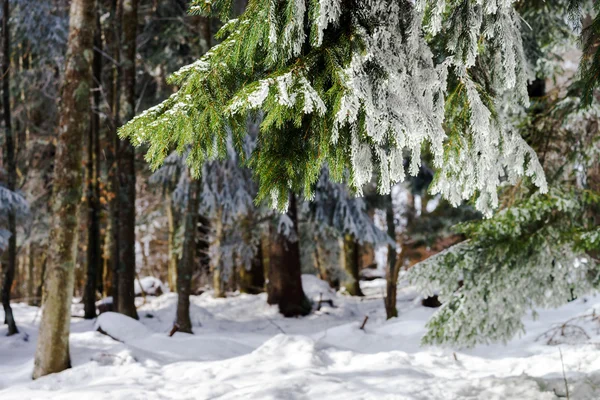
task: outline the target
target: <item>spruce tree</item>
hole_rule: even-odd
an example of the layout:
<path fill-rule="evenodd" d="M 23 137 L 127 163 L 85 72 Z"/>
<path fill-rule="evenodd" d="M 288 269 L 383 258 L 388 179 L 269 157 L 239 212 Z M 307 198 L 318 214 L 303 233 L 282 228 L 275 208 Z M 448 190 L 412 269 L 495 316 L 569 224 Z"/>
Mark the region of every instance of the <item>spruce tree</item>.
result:
<path fill-rule="evenodd" d="M 519 176 L 529 176 L 543 192 L 546 188 L 545 177 L 534 152 L 517 133 L 504 112 L 527 103 L 527 80 L 530 76 L 521 35 L 521 20 L 513 1 L 425 1 L 394 0 L 353 2 L 288 0 L 274 1 L 254 0 L 239 18 L 229 21 L 218 34 L 223 41 L 195 63 L 181 69 L 170 80 L 181 88 L 163 103 L 142 113 L 120 131 L 136 145 L 148 143 L 147 159 L 154 168 L 161 164 L 172 148 L 193 147 L 187 162 L 198 167 L 204 160 L 225 156 L 227 136 L 231 135 L 238 151 L 243 141 L 246 117 L 260 111 L 263 116 L 257 147 L 247 160 L 259 181 L 258 197 L 285 209 L 290 189 L 311 198 L 322 167 L 327 163 L 333 179 L 341 182 L 345 170 L 350 170 L 350 186 L 360 195 L 362 186 L 377 172 L 380 192 L 389 193 L 390 185 L 404 179 L 403 153 L 410 154 L 409 174 L 417 174 L 423 145 L 428 145 L 437 174 L 431 189 L 455 204 L 475 196 L 477 208 L 488 214 L 498 205 L 497 189 L 503 178 L 514 183 Z M 220 15 L 225 20 L 231 13 L 229 1 L 194 1 L 191 12 Z"/>
<path fill-rule="evenodd" d="M 474 319 L 471 328 L 453 332 L 475 311 L 478 300 L 469 304 L 465 293 L 478 293 L 489 305 L 494 304 L 484 285 L 467 286 L 464 275 L 497 279 L 498 289 L 520 287 L 534 261 L 546 267 L 573 266 L 585 258 L 586 280 L 575 279 L 586 289 L 594 283 L 597 237 L 595 166 L 590 165 L 584 184 L 566 190 L 550 175 L 554 187 L 550 191 L 538 154 L 545 154 L 523 127 L 530 101 L 527 83 L 547 77 L 552 67 L 556 42 L 572 35 L 568 21 L 577 22 L 590 10 L 591 2 L 582 0 L 537 1 L 419 0 L 352 1 L 252 0 L 241 17 L 229 21 L 220 32 L 221 43 L 195 63 L 183 68 L 170 78 L 180 89 L 167 100 L 141 114 L 120 132 L 136 145 L 148 144 L 147 160 L 156 168 L 172 150 L 193 146 L 188 161 L 193 166 L 225 155 L 228 136 L 239 150 L 244 139 L 246 118 L 259 113 L 263 117 L 255 151 L 243 160 L 253 169 L 258 181 L 258 198 L 285 210 L 290 190 L 312 199 L 322 166 L 329 165 L 333 180 L 342 182 L 345 171 L 350 171 L 350 185 L 357 195 L 376 172 L 380 193 L 388 193 L 392 184 L 418 173 L 423 151 L 430 153 L 435 174 L 429 193 L 438 193 L 455 206 L 468 199 L 488 218 L 499 205 L 505 209 L 492 219 L 464 226 L 462 233 L 471 238 L 415 271 L 416 281 L 431 291 L 437 281 L 447 302 L 432 324 L 431 342 L 455 341 L 470 344 L 480 340 L 507 338 L 519 330 L 522 313 L 533 306 L 548 304 L 532 293 L 515 302 L 506 325 L 491 332 L 494 321 Z M 572 87 L 583 99 L 570 115 L 583 106 L 593 107 L 600 60 L 598 41 L 600 21 L 596 15 L 583 32 L 584 51 L 578 84 Z M 227 21 L 231 12 L 229 1 L 193 1 L 192 12 L 217 15 Z M 567 228 L 554 225 L 555 220 L 564 220 L 573 234 L 570 240 L 554 240 L 560 255 L 549 257 L 540 239 L 555 234 L 565 239 Z M 564 300 L 574 285 L 556 285 L 557 299 Z M 534 285 L 540 293 L 548 282 L 536 279 Z M 508 198 L 506 185 L 517 185 Z M 406 169 L 402 160 L 406 155 L 411 159 Z M 514 250 L 509 258 L 502 258 L 509 248 Z M 464 285 L 455 293 L 460 279 Z M 528 262 L 522 257 L 533 254 Z"/>
<path fill-rule="evenodd" d="M 471 345 L 493 341 L 506 341 L 524 330 L 522 319 L 529 312 L 535 316 L 535 308 L 561 305 L 597 288 L 600 281 L 599 255 L 600 243 L 600 137 L 597 126 L 600 122 L 600 110 L 596 78 L 591 72 L 599 67 L 596 51 L 598 17 L 591 21 L 585 17 L 591 2 L 559 1 L 554 2 L 525 2 L 520 11 L 529 25 L 523 28 L 530 63 L 536 66 L 538 82 L 530 87 L 531 107 L 518 118 L 518 127 L 538 154 L 548 178 L 549 191 L 545 194 L 532 192 L 526 184 L 500 190 L 503 208 L 490 219 L 460 225 L 455 229 L 467 239 L 419 265 L 411 271 L 411 279 L 428 294 L 438 291 L 443 305 L 430 321 L 425 343 Z M 572 49 L 579 32 L 567 22 L 589 20 L 583 30 L 584 49 L 579 74 L 551 91 L 546 90 L 544 81 L 553 82 L 560 72 L 560 48 Z"/>
<path fill-rule="evenodd" d="M 323 245 L 329 240 L 340 239 L 342 243 L 342 267 L 332 271 L 328 269 L 325 258 L 317 260 L 321 277 L 329 281 L 330 285 L 336 288 L 344 287 L 350 295 L 362 295 L 359 283 L 359 262 L 361 245 L 368 244 L 376 245 L 390 243 L 391 239 L 387 234 L 376 226 L 372 218 L 367 212 L 367 206 L 365 199 L 352 196 L 345 183 L 337 183 L 332 180 L 328 169 L 324 168 L 316 185 L 313 199 L 305 204 L 305 217 L 309 223 L 307 227 L 314 237 L 303 245 L 304 250 L 313 250 L 317 258 L 322 257 L 319 253 L 323 252 Z"/>

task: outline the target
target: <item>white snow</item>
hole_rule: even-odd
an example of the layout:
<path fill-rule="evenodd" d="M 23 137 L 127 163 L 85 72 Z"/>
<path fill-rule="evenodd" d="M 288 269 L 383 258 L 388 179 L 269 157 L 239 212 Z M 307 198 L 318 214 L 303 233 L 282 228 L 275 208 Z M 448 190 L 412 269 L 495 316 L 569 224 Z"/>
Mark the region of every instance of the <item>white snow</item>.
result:
<path fill-rule="evenodd" d="M 355 298 L 337 294 L 313 276 L 303 276 L 306 293 L 315 301 L 331 299 L 334 304 L 322 303 L 320 310 L 304 318 L 284 319 L 275 308 L 266 304 L 266 295 L 235 295 L 226 299 L 214 299 L 209 292 L 191 298 L 191 312 L 195 335 L 178 333 L 169 338 L 177 300 L 174 292 L 150 298 L 138 309 L 140 321 L 112 313 L 105 313 L 92 322 L 73 317 L 71 340 L 72 369 L 32 381 L 33 358 L 41 313 L 38 308 L 19 303 L 13 306 L 21 334 L 6 338 L 6 326 L 0 326 L 0 400 L 49 399 L 236 399 L 390 399 L 423 400 L 452 399 L 508 399 L 543 400 L 565 395 L 560 349 L 572 400 L 600 399 L 600 323 L 595 318 L 577 319 L 570 323 L 567 337 L 555 336 L 556 345 L 549 345 L 546 331 L 572 318 L 600 309 L 600 296 L 590 296 L 576 300 L 558 309 L 539 311 L 539 319 L 526 321 L 527 334 L 504 345 L 487 345 L 468 350 L 460 349 L 423 348 L 418 345 L 427 320 L 435 310 L 422 307 L 414 289 L 402 282 L 398 294 L 399 317 L 386 323 L 382 297 L 386 282 L 380 279 L 362 283 L 366 298 Z M 585 330 L 586 334 L 573 334 L 575 325 Z M 369 317 L 364 330 L 358 329 L 365 317 Z M 97 331 L 98 326 L 113 338 Z"/>
<path fill-rule="evenodd" d="M 136 296 L 142 295 L 142 288 L 146 295 L 158 295 L 167 292 L 166 286 L 157 278 L 148 276 L 135 280 L 134 285 L 134 291 Z"/>

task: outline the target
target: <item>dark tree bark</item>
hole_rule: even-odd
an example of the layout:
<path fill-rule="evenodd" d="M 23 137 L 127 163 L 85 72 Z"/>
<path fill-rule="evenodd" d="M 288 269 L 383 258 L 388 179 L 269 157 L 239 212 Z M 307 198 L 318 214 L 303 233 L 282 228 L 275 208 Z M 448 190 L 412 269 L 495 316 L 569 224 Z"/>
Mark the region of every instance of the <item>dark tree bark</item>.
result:
<path fill-rule="evenodd" d="M 360 245 L 352 235 L 345 235 L 344 240 L 344 268 L 346 277 L 342 283 L 350 295 L 355 296 L 364 296 L 360 287 L 359 267 L 360 269 Z"/>
<path fill-rule="evenodd" d="M 120 123 L 119 109 L 120 87 L 120 54 L 121 20 L 121 2 L 116 0 L 110 0 L 110 17 L 104 35 L 107 52 L 112 55 L 113 61 L 107 79 L 106 89 L 110 112 L 109 126 L 106 132 L 106 140 L 108 144 L 107 159 L 108 164 L 107 179 L 108 219 L 105 248 L 107 253 L 105 276 L 105 292 L 113 297 L 113 311 L 118 307 L 118 288 L 119 278 L 118 274 L 119 262 L 119 232 L 118 228 L 119 214 L 117 194 L 119 190 L 119 180 L 117 168 L 117 155 L 119 140 L 117 133 L 117 128 Z"/>
<path fill-rule="evenodd" d="M 400 238 L 402 246 L 400 253 L 396 253 L 396 246 L 389 246 L 388 261 L 388 269 L 386 277 L 387 283 L 385 303 L 386 313 L 388 319 L 398 316 L 396 305 L 397 295 L 397 288 L 399 273 L 402 267 L 409 264 L 413 256 L 416 243 L 410 239 L 405 231 Z M 395 245 L 398 240 L 396 233 L 396 226 L 392 200 L 390 194 L 389 202 L 389 206 L 386 212 L 388 234 L 394 241 Z M 404 215 L 407 221 L 406 224 L 408 230 L 412 226 L 416 213 L 414 205 L 414 196 L 409 192 L 408 203 Z"/>
<path fill-rule="evenodd" d="M 200 184 L 197 179 L 192 179 L 189 186 L 187 210 L 186 208 L 184 227 L 184 240 L 182 252 L 182 256 L 178 264 L 177 277 L 177 287 L 178 299 L 176 317 L 176 323 L 179 331 L 188 333 L 192 333 L 192 326 L 190 318 L 189 309 L 190 302 L 189 297 L 191 293 L 191 283 L 194 267 L 197 226 L 198 226 L 198 215 L 200 192 Z"/>
<path fill-rule="evenodd" d="M 196 247 L 196 256 L 198 260 L 200 269 L 203 276 L 208 276 L 210 269 L 210 259 L 209 255 L 211 227 L 209 219 L 203 215 L 199 215 L 198 220 Z"/>
<path fill-rule="evenodd" d="M 256 294 L 264 292 L 265 280 L 265 275 L 263 261 L 262 246 L 259 245 L 256 254 L 251 263 L 250 269 L 248 269 L 243 264 L 239 268 L 239 277 L 238 284 L 241 293 Z"/>
<path fill-rule="evenodd" d="M 101 101 L 100 89 L 102 66 L 102 56 L 98 51 L 94 51 L 93 62 L 92 108 L 90 116 L 90 126 L 88 138 L 87 183 L 88 224 L 89 228 L 88 236 L 86 281 L 83 298 L 84 306 L 84 318 L 91 319 L 96 318 L 96 294 L 98 286 L 98 276 L 101 268 L 100 223 L 99 176 L 100 172 L 99 157 L 100 153 L 99 132 L 100 128 L 99 117 L 99 109 Z M 96 28 L 94 38 L 94 46 L 99 49 L 102 47 L 99 15 L 97 11 L 96 20 Z"/>
<path fill-rule="evenodd" d="M 27 303 L 33 306 L 37 305 L 35 282 L 36 281 L 35 270 L 35 259 L 36 253 L 32 244 L 29 243 L 27 251 L 27 280 L 26 284 L 27 290 Z"/>
<path fill-rule="evenodd" d="M 168 226 L 168 251 L 167 264 L 167 279 L 170 290 L 173 292 L 177 291 L 177 272 L 178 256 L 175 250 L 175 242 L 179 216 L 177 212 L 176 207 L 172 198 L 171 194 L 167 191 L 165 202 L 166 204 L 166 210 Z"/>
<path fill-rule="evenodd" d="M 290 194 L 289 208 L 287 212 L 288 216 L 294 224 L 295 237 L 293 241 L 282 235 L 277 232 L 277 227 L 271 224 L 269 265 L 267 291 L 269 304 L 277 304 L 281 313 L 286 317 L 291 317 L 309 314 L 312 307 L 310 302 L 305 295 L 302 288 L 299 237 L 297 230 L 298 225 L 296 197 L 294 194 Z"/>
<path fill-rule="evenodd" d="M 216 298 L 226 298 L 226 288 L 221 269 L 221 244 L 223 237 L 222 209 L 219 208 L 214 219 L 213 220 L 211 225 L 212 231 L 210 247 L 213 250 L 210 250 L 211 255 L 210 260 L 210 268 L 212 273 L 213 287 L 213 296 Z"/>
<path fill-rule="evenodd" d="M 3 116 L 5 127 L 6 157 L 8 178 L 7 181 L 7 188 L 13 192 L 16 188 L 16 172 L 15 143 L 11 123 L 10 90 L 10 55 L 9 14 L 9 0 L 3 0 L 3 7 L 2 30 L 3 37 L 2 66 Z M 17 246 L 16 216 L 14 210 L 9 210 L 8 217 L 8 227 L 11 235 L 8 242 L 7 261 L 3 272 L 2 293 L 2 302 L 5 315 L 5 322 L 8 326 L 8 336 L 18 333 L 18 331 L 10 303 L 11 288 L 15 277 Z"/>
<path fill-rule="evenodd" d="M 117 308 L 118 312 L 136 319 L 138 318 L 135 303 L 134 283 L 136 273 L 135 250 L 135 192 L 136 188 L 135 165 L 135 151 L 129 140 L 119 142 L 117 161 L 118 168 L 119 185 L 117 198 L 119 214 L 118 233 L 119 258 L 118 265 L 118 299 Z M 124 123 L 135 116 L 135 84 L 136 66 L 135 62 L 137 26 L 137 12 L 138 4 L 137 0 L 122 0 L 122 28 L 123 32 L 121 46 L 121 84 L 123 88 L 120 105 Z"/>
<path fill-rule="evenodd" d="M 396 234 L 396 228 L 394 210 L 392 197 L 390 193 L 389 198 L 389 204 L 386 210 L 386 218 L 388 235 L 392 238 L 394 244 L 388 246 L 388 270 L 386 276 L 386 289 L 385 306 L 387 319 L 393 318 L 398 316 L 396 305 L 397 295 L 397 285 L 400 267 L 398 260 L 396 248 L 396 243 L 397 239 Z"/>
<path fill-rule="evenodd" d="M 94 0 L 72 0 L 70 7 L 69 37 L 67 48 L 65 73 L 61 89 L 58 134 L 54 172 L 52 204 L 52 219 L 46 276 L 46 293 L 35 358 L 33 375 L 34 379 L 45 375 L 62 371 L 70 367 L 69 339 L 72 296 L 73 292 L 78 228 L 78 211 L 82 189 L 82 171 L 81 166 L 83 139 L 88 133 L 90 110 L 90 88 L 92 84 L 92 69 L 94 21 L 95 4 Z"/>
<path fill-rule="evenodd" d="M 41 257 L 40 265 L 41 263 L 40 274 L 40 281 L 36 293 L 36 298 L 38 299 L 38 303 L 36 305 L 42 306 L 44 303 L 46 295 L 45 285 L 47 260 L 48 258 L 46 253 L 44 252 Z M 46 246 L 44 246 L 44 250 L 48 250 Z"/>
<path fill-rule="evenodd" d="M 263 260 L 263 253 L 261 244 L 259 242 L 256 254 L 253 258 L 249 267 L 241 263 L 237 269 L 238 274 L 237 285 L 241 293 L 256 294 L 264 292 L 265 288 L 265 274 Z M 247 245 L 250 245 L 253 239 L 253 230 L 259 228 L 255 226 L 255 217 L 250 215 L 242 221 L 240 228 L 244 231 L 243 239 Z M 233 287 L 234 291 L 237 288 Z"/>

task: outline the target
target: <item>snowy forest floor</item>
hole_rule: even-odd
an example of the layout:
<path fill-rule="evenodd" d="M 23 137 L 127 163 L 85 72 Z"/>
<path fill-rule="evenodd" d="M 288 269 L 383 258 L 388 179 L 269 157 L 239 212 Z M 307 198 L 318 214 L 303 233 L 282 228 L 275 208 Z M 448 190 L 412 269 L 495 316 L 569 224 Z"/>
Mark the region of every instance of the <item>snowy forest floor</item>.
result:
<path fill-rule="evenodd" d="M 401 283 L 398 295 L 399 317 L 386 322 L 382 298 L 385 283 L 382 279 L 363 283 L 365 298 L 354 298 L 332 292 L 325 283 L 305 274 L 303 280 L 306 293 L 314 300 L 332 299 L 334 307 L 326 304 L 306 318 L 286 319 L 279 315 L 276 308 L 266 305 L 266 295 L 234 295 L 225 299 L 214 299 L 210 292 L 191 298 L 191 312 L 195 335 L 177 333 L 169 337 L 178 297 L 171 293 L 149 298 L 139 309 L 140 322 L 112 313 L 104 314 L 94 321 L 72 318 L 71 349 L 72 369 L 34 381 L 30 380 L 41 312 L 38 308 L 15 303 L 14 310 L 21 334 L 6 338 L 6 326 L 0 326 L 0 399 L 78 399 L 144 400 L 161 399 L 400 399 L 421 400 L 456 399 L 555 399 L 566 396 L 563 363 L 572 400 L 600 399 L 600 323 L 593 317 L 576 319 L 557 331 L 552 330 L 572 318 L 587 315 L 600 308 L 600 296 L 587 296 L 555 310 L 539 310 L 539 319 L 526 318 L 526 334 L 504 345 L 486 345 L 467 350 L 419 347 L 427 319 L 435 310 L 422 307 L 414 289 Z M 81 313 L 81 305 L 74 304 L 73 314 Z M 113 338 L 97 332 L 98 324 Z M 550 345 L 548 333 L 558 333 Z M 364 330 L 359 329 L 365 317 L 369 317 Z"/>

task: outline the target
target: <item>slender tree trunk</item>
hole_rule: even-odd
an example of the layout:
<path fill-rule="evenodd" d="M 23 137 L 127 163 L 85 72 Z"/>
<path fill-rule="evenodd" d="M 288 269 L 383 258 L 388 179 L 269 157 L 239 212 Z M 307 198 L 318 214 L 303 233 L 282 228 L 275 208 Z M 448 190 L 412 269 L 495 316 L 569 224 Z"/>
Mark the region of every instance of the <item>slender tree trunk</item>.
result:
<path fill-rule="evenodd" d="M 106 277 L 111 279 L 106 282 L 110 289 L 105 292 L 112 296 L 113 311 L 117 311 L 118 306 L 119 270 L 119 206 L 118 199 L 119 187 L 118 162 L 117 163 L 119 140 L 117 133 L 117 128 L 120 124 L 120 115 L 119 104 L 121 88 L 120 81 L 120 63 L 121 55 L 120 51 L 122 3 L 117 0 L 111 0 L 110 17 L 107 30 L 104 35 L 106 42 L 107 51 L 112 55 L 113 61 L 107 83 L 107 96 L 110 106 L 111 116 L 109 128 L 107 132 L 108 153 L 107 193 L 109 214 L 106 238 L 107 262 Z"/>
<path fill-rule="evenodd" d="M 225 290 L 225 282 L 224 284 L 221 268 L 221 242 L 223 234 L 222 212 L 220 208 L 212 224 L 213 230 L 213 238 L 210 245 L 210 262 L 213 280 L 214 297 L 221 298 L 226 297 Z"/>
<path fill-rule="evenodd" d="M 95 4 L 94 0 L 72 0 L 70 7 L 70 23 L 64 79 L 61 91 L 58 136 L 54 171 L 52 223 L 49 242 L 48 261 L 46 276 L 47 293 L 45 300 L 35 358 L 33 375 L 34 379 L 48 374 L 62 371 L 70 367 L 69 337 L 72 296 L 73 292 L 78 226 L 78 210 L 82 188 L 81 164 L 83 139 L 88 132 L 90 107 L 89 91 L 92 81 L 93 33 Z"/>
<path fill-rule="evenodd" d="M 29 243 L 27 252 L 28 254 L 27 260 L 28 264 L 27 273 L 27 295 L 28 299 L 27 303 L 33 306 L 37 305 L 36 292 L 35 284 L 36 280 L 35 271 L 35 254 L 34 248 L 31 243 Z"/>
<path fill-rule="evenodd" d="M 129 140 L 119 142 L 118 157 L 118 174 L 119 178 L 118 203 L 119 213 L 118 236 L 119 255 L 118 282 L 118 300 L 117 311 L 133 318 L 138 319 L 135 303 L 134 285 L 136 268 L 135 255 L 135 192 L 136 188 L 135 165 L 135 151 Z M 136 66 L 135 62 L 137 26 L 137 0 L 122 0 L 122 25 L 123 35 L 121 45 L 121 81 L 123 89 L 120 104 L 124 123 L 135 116 L 135 84 Z"/>
<path fill-rule="evenodd" d="M 275 225 L 271 224 L 269 267 L 267 288 L 268 298 L 267 300 L 269 304 L 277 304 L 281 313 L 286 317 L 290 317 L 309 314 L 312 307 L 310 302 L 303 292 L 301 276 L 301 265 L 297 213 L 296 196 L 292 193 L 290 197 L 289 207 L 287 212 L 288 216 L 294 224 L 295 238 L 290 239 L 278 233 Z"/>
<path fill-rule="evenodd" d="M 177 271 L 178 257 L 175 251 L 175 242 L 177 230 L 175 212 L 173 201 L 170 193 L 167 190 L 166 199 L 166 210 L 168 226 L 168 251 L 167 272 L 168 284 L 171 291 L 173 292 L 177 291 Z"/>
<path fill-rule="evenodd" d="M 596 162 L 589 168 L 587 176 L 587 185 L 589 189 L 596 194 L 600 194 L 600 160 L 596 160 Z M 591 205 L 589 212 L 590 216 L 590 220 L 594 226 L 600 226 L 600 204 L 596 203 Z M 598 262 L 600 262 L 600 247 L 592 249 L 587 252 L 588 255 Z"/>
<path fill-rule="evenodd" d="M 45 287 L 47 261 L 48 257 L 45 251 L 40 258 L 41 260 L 40 282 L 37 288 L 36 296 L 39 300 L 38 305 L 42 306 L 44 304 L 46 296 L 46 285 Z M 47 250 L 47 248 L 43 249 Z"/>
<path fill-rule="evenodd" d="M 99 112 L 101 99 L 100 94 L 100 88 L 102 65 L 102 57 L 99 51 L 94 51 L 93 62 L 93 82 L 92 86 L 93 94 L 93 103 L 90 115 L 91 120 L 88 139 L 88 158 L 87 162 L 88 186 L 87 190 L 88 222 L 89 229 L 88 234 L 86 282 L 83 296 L 84 308 L 84 318 L 91 319 L 96 318 L 96 294 L 98 286 L 98 274 L 101 267 L 100 222 L 99 183 L 99 131 L 100 127 L 99 118 Z M 96 29 L 94 37 L 94 46 L 101 49 L 101 36 L 99 16 L 96 11 Z"/>
<path fill-rule="evenodd" d="M 259 246 L 261 251 L 262 257 L 262 265 L 264 274 L 265 286 L 265 290 L 269 291 L 268 290 L 268 283 L 270 267 L 270 252 L 271 230 L 271 222 L 265 226 L 260 228 L 260 242 Z"/>
<path fill-rule="evenodd" d="M 209 219 L 202 215 L 198 215 L 198 222 L 196 248 L 196 256 L 198 259 L 201 276 L 204 277 L 208 276 L 210 272 L 210 258 L 209 254 L 210 246 L 210 236 L 211 228 Z"/>
<path fill-rule="evenodd" d="M 353 236 L 348 234 L 344 236 L 344 262 L 345 278 L 342 284 L 351 296 L 364 296 L 360 287 L 359 267 L 360 265 L 360 246 Z"/>
<path fill-rule="evenodd" d="M 15 143 L 11 123 L 10 92 L 10 35 L 8 22 L 10 17 L 9 0 L 3 0 L 2 32 L 3 36 L 2 67 L 3 115 L 5 127 L 6 157 L 6 161 L 8 168 L 7 188 L 13 192 L 16 188 L 16 172 Z M 2 302 L 5 314 L 5 322 L 8 326 L 8 336 L 18 333 L 18 329 L 15 321 L 10 303 L 10 296 L 16 268 L 17 243 L 16 218 L 14 211 L 9 211 L 8 216 L 8 227 L 11 235 L 8 244 L 8 258 L 3 272 L 2 293 Z"/>
<path fill-rule="evenodd" d="M 386 289 L 385 306 L 387 319 L 393 318 L 398 316 L 396 305 L 397 295 L 397 285 L 400 266 L 397 259 L 396 242 L 396 228 L 394 211 L 393 200 L 391 194 L 389 196 L 389 204 L 386 213 L 387 230 L 394 243 L 388 246 L 388 270 L 386 276 Z"/>
<path fill-rule="evenodd" d="M 189 192 L 187 208 L 185 213 L 184 240 L 181 259 L 178 264 L 177 279 L 177 288 L 178 298 L 176 319 L 176 323 L 179 331 L 193 334 L 189 311 L 190 302 L 189 297 L 191 293 L 191 282 L 194 268 L 196 237 L 198 222 L 198 215 L 200 191 L 200 184 L 197 179 L 192 179 L 189 186 Z"/>

